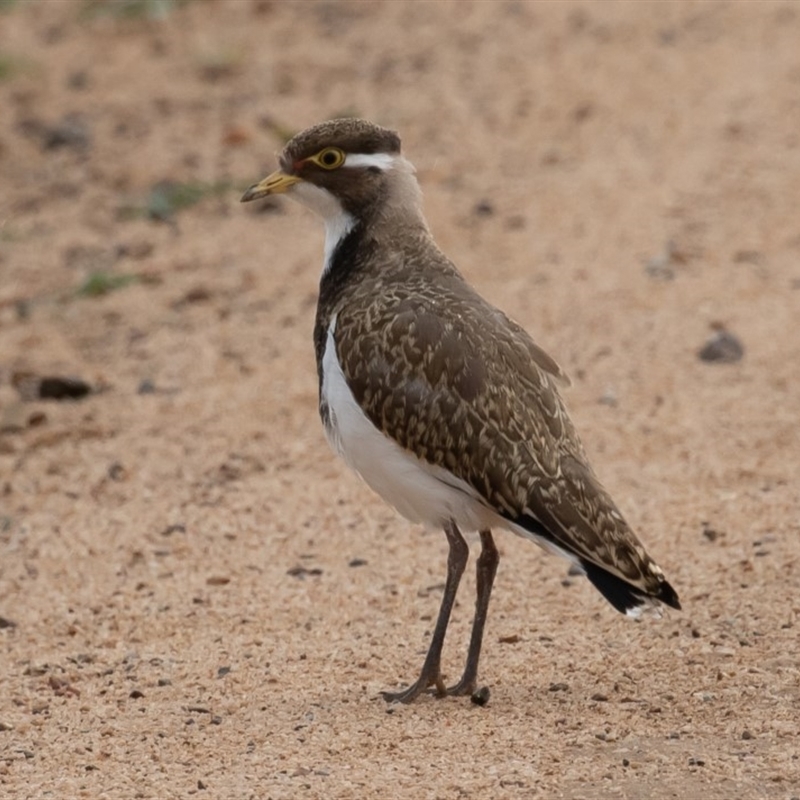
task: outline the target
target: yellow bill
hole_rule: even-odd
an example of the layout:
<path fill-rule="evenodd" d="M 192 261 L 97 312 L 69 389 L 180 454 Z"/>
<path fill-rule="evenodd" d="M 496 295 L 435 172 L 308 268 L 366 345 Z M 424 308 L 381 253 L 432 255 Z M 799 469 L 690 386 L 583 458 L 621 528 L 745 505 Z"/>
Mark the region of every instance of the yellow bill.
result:
<path fill-rule="evenodd" d="M 292 186 L 302 180 L 300 177 L 288 174 L 278 169 L 260 182 L 249 187 L 241 198 L 241 202 L 249 202 L 270 195 L 284 193 Z"/>

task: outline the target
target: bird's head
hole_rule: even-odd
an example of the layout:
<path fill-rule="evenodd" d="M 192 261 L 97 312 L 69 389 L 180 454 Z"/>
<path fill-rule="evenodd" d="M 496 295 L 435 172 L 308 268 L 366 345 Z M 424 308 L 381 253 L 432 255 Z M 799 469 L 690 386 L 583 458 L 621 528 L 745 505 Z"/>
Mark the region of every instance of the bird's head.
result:
<path fill-rule="evenodd" d="M 419 191 L 412 165 L 401 155 L 401 142 L 397 133 L 361 119 L 337 119 L 318 124 L 299 133 L 290 140 L 279 155 L 280 168 L 247 190 L 241 200 L 247 202 L 270 195 L 286 193 L 327 220 L 338 218 L 344 213 L 354 220 L 362 220 L 391 208 L 397 212 L 419 208 Z"/>

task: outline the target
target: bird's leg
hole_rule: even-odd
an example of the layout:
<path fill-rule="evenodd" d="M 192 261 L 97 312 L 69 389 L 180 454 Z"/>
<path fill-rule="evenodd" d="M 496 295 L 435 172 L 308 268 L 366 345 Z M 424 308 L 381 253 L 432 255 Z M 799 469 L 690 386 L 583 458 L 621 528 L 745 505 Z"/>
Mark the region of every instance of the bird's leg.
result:
<path fill-rule="evenodd" d="M 477 591 L 476 608 L 465 669 L 462 677 L 458 683 L 447 689 L 447 695 L 470 695 L 474 693 L 477 687 L 478 667 L 484 630 L 492 588 L 499 560 L 499 555 L 493 540 L 490 530 L 484 530 L 480 532 L 482 550 L 477 562 Z"/>
<path fill-rule="evenodd" d="M 449 620 L 459 584 L 468 560 L 469 548 L 454 521 L 450 520 L 443 528 L 448 540 L 449 548 L 445 588 L 436 624 L 430 646 L 419 677 L 416 682 L 406 689 L 396 693 L 382 692 L 384 699 L 388 702 L 410 702 L 429 687 L 435 684 L 438 695 L 444 695 L 447 691 L 441 676 L 440 667 L 442 649 Z"/>

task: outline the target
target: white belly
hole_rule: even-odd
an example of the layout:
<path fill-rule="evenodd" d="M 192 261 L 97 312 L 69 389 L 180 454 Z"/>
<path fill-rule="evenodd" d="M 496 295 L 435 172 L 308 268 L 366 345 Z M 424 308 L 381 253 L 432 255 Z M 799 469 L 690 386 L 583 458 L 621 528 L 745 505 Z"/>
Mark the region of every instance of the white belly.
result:
<path fill-rule="evenodd" d="M 463 532 L 474 531 L 498 525 L 509 527 L 507 523 L 483 503 L 468 484 L 440 467 L 428 464 L 402 448 L 373 425 L 357 403 L 346 381 L 337 357 L 333 334 L 336 322 L 335 317 L 329 327 L 322 365 L 322 398 L 330 411 L 326 434 L 331 447 L 375 491 L 410 521 L 438 527 L 453 519 Z"/>

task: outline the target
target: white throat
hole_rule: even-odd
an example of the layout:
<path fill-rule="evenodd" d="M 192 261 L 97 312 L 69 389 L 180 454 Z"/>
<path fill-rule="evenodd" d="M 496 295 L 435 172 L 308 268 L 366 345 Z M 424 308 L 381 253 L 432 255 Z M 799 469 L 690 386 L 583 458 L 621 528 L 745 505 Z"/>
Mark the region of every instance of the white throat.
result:
<path fill-rule="evenodd" d="M 323 270 L 323 275 L 327 273 L 330 268 L 332 257 L 336 248 L 352 229 L 355 223 L 355 218 L 344 209 L 339 201 L 328 191 L 307 182 L 300 182 L 293 187 L 291 194 L 293 198 L 320 216 L 325 224 L 325 236 Z"/>

